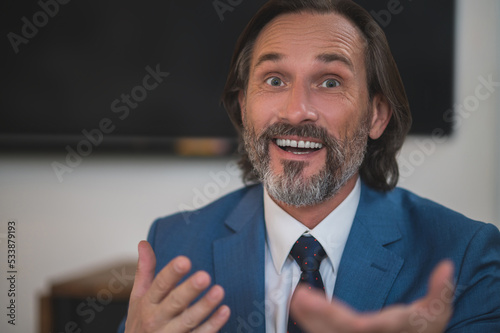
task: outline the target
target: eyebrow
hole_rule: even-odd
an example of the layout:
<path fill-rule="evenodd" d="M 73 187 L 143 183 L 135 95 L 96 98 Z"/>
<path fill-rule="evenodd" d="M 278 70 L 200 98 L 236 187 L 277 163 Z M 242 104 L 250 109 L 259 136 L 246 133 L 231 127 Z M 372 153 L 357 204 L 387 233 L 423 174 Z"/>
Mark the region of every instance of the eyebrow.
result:
<path fill-rule="evenodd" d="M 267 62 L 265 61 L 277 62 L 283 59 L 284 57 L 284 55 L 279 53 L 268 53 L 261 55 L 258 59 L 255 65 L 255 68 L 259 67 L 262 63 Z"/>
<path fill-rule="evenodd" d="M 340 54 L 334 53 L 324 53 L 317 56 L 316 59 L 320 61 L 325 63 L 329 63 L 338 61 L 343 63 L 349 67 L 351 71 L 354 71 L 354 67 L 350 59 Z"/>
<path fill-rule="evenodd" d="M 324 63 L 329 63 L 338 61 L 343 63 L 349 67 L 351 71 L 354 71 L 354 67 L 350 59 L 340 54 L 336 53 L 322 53 L 316 57 L 317 60 Z M 255 69 L 263 63 L 269 61 L 273 62 L 277 62 L 281 60 L 285 57 L 283 54 L 277 53 L 267 53 L 260 56 L 255 65 Z"/>

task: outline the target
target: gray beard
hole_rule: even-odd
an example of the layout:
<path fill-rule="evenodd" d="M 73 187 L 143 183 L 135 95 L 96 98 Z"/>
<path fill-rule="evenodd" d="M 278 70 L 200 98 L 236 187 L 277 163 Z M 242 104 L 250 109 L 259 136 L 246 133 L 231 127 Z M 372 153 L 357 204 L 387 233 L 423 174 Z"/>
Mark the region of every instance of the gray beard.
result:
<path fill-rule="evenodd" d="M 365 121 L 359 125 L 352 138 L 346 138 L 339 140 L 329 135 L 325 129 L 311 124 L 293 126 L 283 123 L 272 124 L 258 138 L 254 131 L 245 126 L 243 137 L 246 150 L 257 174 L 272 198 L 288 205 L 299 207 L 317 205 L 334 196 L 359 169 L 363 161 L 366 151 L 368 135 L 368 123 Z M 317 174 L 307 177 L 302 174 L 308 164 L 307 162 L 282 160 L 283 173 L 275 173 L 270 167 L 269 146 L 273 137 L 279 135 L 295 135 L 316 138 L 322 141 L 327 152 L 326 162 L 324 166 Z"/>

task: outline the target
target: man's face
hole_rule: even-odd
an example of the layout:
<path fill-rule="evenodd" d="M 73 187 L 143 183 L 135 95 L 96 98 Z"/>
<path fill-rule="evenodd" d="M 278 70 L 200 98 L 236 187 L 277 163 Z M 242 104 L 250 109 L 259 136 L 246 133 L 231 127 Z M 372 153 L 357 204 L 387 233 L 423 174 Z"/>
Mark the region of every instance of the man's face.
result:
<path fill-rule="evenodd" d="M 315 205 L 331 197 L 350 179 L 356 174 L 363 159 L 368 136 L 378 136 L 371 131 L 375 121 L 368 95 L 363 41 L 355 27 L 346 19 L 337 14 L 317 14 L 301 13 L 282 15 L 270 22 L 261 32 L 254 47 L 250 67 L 248 87 L 240 96 L 244 128 L 244 138 L 249 157 L 272 197 L 277 200 L 293 206 Z"/>

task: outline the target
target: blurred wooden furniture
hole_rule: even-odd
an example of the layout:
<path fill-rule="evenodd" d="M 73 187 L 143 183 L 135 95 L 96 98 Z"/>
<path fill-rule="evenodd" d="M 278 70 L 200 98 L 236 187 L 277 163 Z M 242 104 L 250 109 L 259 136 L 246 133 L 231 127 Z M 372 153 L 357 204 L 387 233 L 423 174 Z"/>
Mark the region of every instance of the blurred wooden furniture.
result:
<path fill-rule="evenodd" d="M 136 267 L 136 262 L 123 262 L 111 266 L 95 270 L 87 274 L 52 284 L 49 295 L 42 295 L 39 300 L 40 312 L 40 333 L 86 333 L 115 332 L 119 324 L 126 313 Z"/>

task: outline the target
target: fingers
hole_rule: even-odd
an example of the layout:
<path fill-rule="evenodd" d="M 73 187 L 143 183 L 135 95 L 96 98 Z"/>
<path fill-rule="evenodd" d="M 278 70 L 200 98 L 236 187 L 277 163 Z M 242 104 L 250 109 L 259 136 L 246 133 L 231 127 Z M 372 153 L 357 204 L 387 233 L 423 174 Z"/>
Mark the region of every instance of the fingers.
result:
<path fill-rule="evenodd" d="M 305 286 L 298 286 L 294 292 L 291 302 L 290 308 L 291 314 L 295 320 L 297 320 L 300 326 L 309 332 L 330 332 L 335 329 L 343 333 L 345 328 L 350 328 L 357 318 L 357 314 L 351 309 L 339 301 L 333 300 L 330 302 L 325 298 L 324 294 L 315 290 L 311 290 Z"/>
<path fill-rule="evenodd" d="M 169 331 L 180 331 L 191 330 L 197 327 L 213 312 L 223 299 L 224 295 L 224 291 L 222 287 L 216 285 L 211 288 L 201 299 L 190 307 L 186 309 L 173 320 L 169 326 Z M 211 332 L 218 331 L 225 323 L 229 317 L 229 308 L 226 306 L 222 306 L 219 310 L 210 317 L 205 323 L 196 330 L 196 332 Z"/>
<path fill-rule="evenodd" d="M 202 325 L 192 332 L 197 333 L 209 333 L 218 332 L 224 325 L 228 320 L 230 316 L 230 311 L 229 306 L 223 305 Z"/>
<path fill-rule="evenodd" d="M 425 297 L 409 305 L 397 305 L 388 307 L 379 312 L 367 313 L 358 313 L 342 303 L 335 300 L 328 302 L 323 294 L 303 286 L 298 286 L 293 295 L 290 307 L 291 314 L 306 331 L 318 333 L 327 332 L 403 332 L 421 332 L 427 329 L 432 332 L 439 332 L 443 330 L 451 316 L 454 290 L 453 277 L 453 264 L 449 261 L 442 261 L 433 272 L 429 281 L 429 290 Z"/>
<path fill-rule="evenodd" d="M 175 258 L 171 261 L 161 270 L 153 281 L 151 287 L 148 291 L 146 296 L 149 301 L 153 304 L 159 304 L 175 287 L 182 278 L 188 273 L 191 268 L 191 261 L 186 257 L 180 256 Z"/>
<path fill-rule="evenodd" d="M 184 311 L 194 300 L 197 297 L 210 285 L 210 276 L 206 272 L 198 271 L 176 288 L 172 290 L 166 298 L 161 307 L 161 311 L 163 314 L 172 318 Z"/>
<path fill-rule="evenodd" d="M 224 292 L 221 286 L 214 286 L 201 299 L 191 306 L 194 300 L 210 286 L 211 280 L 209 274 L 203 271 L 196 272 L 179 285 L 178 283 L 191 268 L 191 262 L 185 257 L 177 257 L 170 262 L 157 276 L 146 296 L 148 300 L 153 307 L 148 311 L 148 325 L 151 327 L 160 327 L 164 326 L 168 332 L 187 332 L 199 326 L 216 308 L 222 300 L 224 296 Z M 227 319 L 223 318 L 225 311 L 221 311 L 223 312 L 209 321 L 206 327 L 223 325 Z"/>
<path fill-rule="evenodd" d="M 194 300 L 210 287 L 211 279 L 208 273 L 201 271 L 196 272 L 183 282 L 179 283 L 191 269 L 191 261 L 186 257 L 180 256 L 173 259 L 154 278 L 156 262 L 155 254 L 147 241 L 141 241 L 138 247 L 139 253 L 138 266 L 131 295 L 128 315 L 126 325 L 126 332 L 148 331 L 153 332 L 184 332 L 213 333 L 219 331 L 229 318 L 230 312 L 227 306 L 217 308 L 224 297 L 224 290 L 219 286 L 213 286 L 206 294 L 193 304 Z"/>

